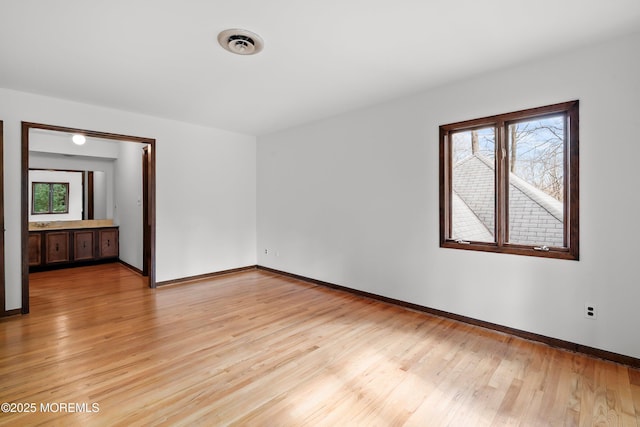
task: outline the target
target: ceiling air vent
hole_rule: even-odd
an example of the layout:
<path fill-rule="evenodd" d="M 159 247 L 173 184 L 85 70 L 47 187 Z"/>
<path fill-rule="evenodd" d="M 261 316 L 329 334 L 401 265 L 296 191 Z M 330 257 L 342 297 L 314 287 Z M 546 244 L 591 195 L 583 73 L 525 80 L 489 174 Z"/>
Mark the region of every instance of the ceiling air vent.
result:
<path fill-rule="evenodd" d="M 258 34 L 242 29 L 228 29 L 218 34 L 218 41 L 223 48 L 233 53 L 240 55 L 251 55 L 260 52 L 263 48 L 264 43 Z"/>

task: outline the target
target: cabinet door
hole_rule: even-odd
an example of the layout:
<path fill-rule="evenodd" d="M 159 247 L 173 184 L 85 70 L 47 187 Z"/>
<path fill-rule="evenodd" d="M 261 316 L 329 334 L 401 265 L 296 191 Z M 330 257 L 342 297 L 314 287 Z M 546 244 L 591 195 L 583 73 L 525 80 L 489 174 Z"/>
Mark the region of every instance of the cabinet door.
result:
<path fill-rule="evenodd" d="M 29 266 L 39 266 L 42 261 L 42 233 L 37 232 L 35 233 L 29 233 L 28 240 Z"/>
<path fill-rule="evenodd" d="M 69 231 L 62 231 L 60 232 L 49 232 L 45 234 L 46 244 L 45 243 L 46 251 L 46 264 L 55 263 L 66 262 L 70 261 L 69 252 Z"/>
<path fill-rule="evenodd" d="M 85 230 L 81 231 L 74 231 L 74 260 L 78 261 L 94 259 L 94 230 Z"/>
<path fill-rule="evenodd" d="M 119 251 L 118 235 L 118 231 L 117 227 L 112 229 L 103 229 L 98 231 L 99 237 L 99 257 L 104 258 L 114 257 L 118 257 Z"/>

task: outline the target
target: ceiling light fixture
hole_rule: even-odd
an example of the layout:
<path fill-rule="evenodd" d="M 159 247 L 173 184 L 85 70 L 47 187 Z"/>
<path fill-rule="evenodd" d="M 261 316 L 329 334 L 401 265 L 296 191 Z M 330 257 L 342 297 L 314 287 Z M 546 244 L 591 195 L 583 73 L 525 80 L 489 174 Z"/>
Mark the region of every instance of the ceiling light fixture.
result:
<path fill-rule="evenodd" d="M 250 31 L 241 29 L 229 29 L 219 33 L 218 38 L 219 44 L 225 49 L 235 54 L 242 55 L 252 55 L 258 53 L 263 49 L 264 45 L 263 41 L 260 36 Z"/>
<path fill-rule="evenodd" d="M 74 134 L 72 138 L 72 141 L 77 145 L 81 145 L 85 144 L 86 140 L 86 138 L 84 135 L 80 134 Z"/>

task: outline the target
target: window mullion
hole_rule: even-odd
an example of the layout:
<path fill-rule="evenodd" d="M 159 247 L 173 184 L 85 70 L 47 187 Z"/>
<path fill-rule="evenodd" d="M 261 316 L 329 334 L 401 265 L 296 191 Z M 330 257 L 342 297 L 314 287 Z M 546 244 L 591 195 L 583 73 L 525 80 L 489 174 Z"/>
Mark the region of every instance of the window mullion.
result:
<path fill-rule="evenodd" d="M 49 188 L 49 199 L 48 212 L 49 214 L 53 214 L 54 196 L 53 184 L 49 183 L 51 184 L 48 184 Z"/>
<path fill-rule="evenodd" d="M 503 121 L 499 121 L 496 125 L 495 133 L 496 137 L 495 173 L 496 173 L 495 181 L 496 193 L 496 222 L 496 242 L 498 246 L 504 246 L 507 238 L 507 208 L 507 193 L 505 190 L 508 185 L 505 168 L 506 149 L 505 136 L 505 125 Z"/>

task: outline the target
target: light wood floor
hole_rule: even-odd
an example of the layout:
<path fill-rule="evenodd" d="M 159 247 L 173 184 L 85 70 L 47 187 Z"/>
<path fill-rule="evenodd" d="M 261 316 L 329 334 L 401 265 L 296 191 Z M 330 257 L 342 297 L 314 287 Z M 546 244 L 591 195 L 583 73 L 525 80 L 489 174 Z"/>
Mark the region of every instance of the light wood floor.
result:
<path fill-rule="evenodd" d="M 139 276 L 117 264 L 31 274 L 31 315 L 0 320 L 0 402 L 36 404 L 37 413 L 0 413 L 0 425 L 134 425 L 397 426 L 480 426 L 484 425 L 559 426 L 640 426 L 640 371 L 456 322 L 420 313 L 260 271 L 239 272 L 211 280 L 150 290 Z M 62 413 L 60 403 L 85 404 L 97 413 Z M 49 404 L 49 412 L 42 412 L 41 404 Z"/>

